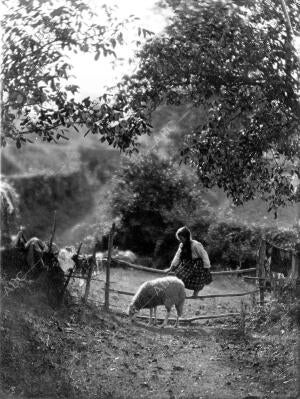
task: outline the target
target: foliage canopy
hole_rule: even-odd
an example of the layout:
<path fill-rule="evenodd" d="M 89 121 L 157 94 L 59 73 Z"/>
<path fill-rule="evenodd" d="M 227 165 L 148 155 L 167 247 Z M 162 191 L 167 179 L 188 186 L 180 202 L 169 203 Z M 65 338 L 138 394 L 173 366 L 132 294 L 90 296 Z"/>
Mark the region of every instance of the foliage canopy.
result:
<path fill-rule="evenodd" d="M 129 112 L 128 103 L 125 97 L 120 94 L 114 97 L 113 105 L 106 93 L 93 102 L 89 97 L 79 102 L 73 98 L 79 87 L 68 82 L 71 77 L 72 67 L 69 55 L 76 52 L 93 53 L 96 60 L 101 56 L 109 56 L 116 57 L 118 46 L 124 44 L 123 29 L 125 25 L 132 24 L 136 18 L 132 16 L 122 21 L 117 20 L 108 6 L 102 6 L 105 25 L 100 25 L 95 22 L 95 13 L 84 1 L 76 0 L 59 1 L 5 0 L 4 5 L 5 14 L 2 21 L 3 58 L 1 72 L 2 87 L 1 128 L 1 145 L 14 140 L 18 147 L 37 136 L 46 141 L 55 141 L 60 138 L 65 138 L 68 130 L 73 128 L 78 131 L 78 127 L 85 126 L 88 132 L 101 135 L 101 141 L 105 141 L 114 146 L 124 150 L 135 144 L 135 138 L 147 129 L 143 112 Z M 145 36 L 150 32 L 139 29 Z"/>
<path fill-rule="evenodd" d="M 122 26 L 115 24 L 112 30 L 93 23 L 92 12 L 86 4 L 78 0 L 63 2 L 16 0 L 12 3 L 6 2 L 8 11 L 2 23 L 4 45 L 2 71 L 3 93 L 1 145 L 10 139 L 15 140 L 18 147 L 34 134 L 49 142 L 64 136 L 67 129 L 85 125 L 90 133 L 100 134 L 102 141 L 128 152 L 137 151 L 138 136 L 151 133 L 151 113 L 161 104 L 190 104 L 204 116 L 196 126 L 192 126 L 182 142 L 181 157 L 197 169 L 201 182 L 207 187 L 218 186 L 223 188 L 236 204 L 241 204 L 259 194 L 269 203 L 269 209 L 275 209 L 296 198 L 291 184 L 291 173 L 299 173 L 300 69 L 296 50 L 292 43 L 292 33 L 285 22 L 280 0 L 234 0 L 228 1 L 164 0 L 160 2 L 174 8 L 174 14 L 163 34 L 150 40 L 139 53 L 139 69 L 132 77 L 125 76 L 112 97 L 104 93 L 94 104 L 89 97 L 79 102 L 72 97 L 78 87 L 66 83 L 70 76 L 71 66 L 63 51 L 92 51 L 96 56 L 114 54 L 116 46 L 123 43 Z M 300 32 L 300 0 L 288 0 L 288 7 L 292 28 Z M 112 18 L 108 9 L 107 16 Z"/>
<path fill-rule="evenodd" d="M 174 15 L 164 34 L 147 43 L 139 54 L 140 64 L 138 72 L 130 79 L 124 80 L 122 93 L 131 93 L 134 106 L 146 104 L 149 114 L 161 104 L 192 104 L 196 110 L 204 110 L 206 115 L 197 126 L 192 127 L 183 144 L 181 154 L 184 160 L 195 167 L 203 184 L 208 187 L 216 185 L 223 188 L 237 205 L 255 197 L 259 192 L 269 204 L 270 209 L 275 209 L 294 199 L 290 173 L 299 172 L 298 157 L 300 152 L 299 139 L 300 114 L 299 91 L 300 65 L 296 50 L 292 44 L 291 32 L 286 27 L 280 1 L 236 0 L 228 1 L 185 1 L 166 1 L 176 9 Z M 290 0 L 288 4 L 292 26 L 296 31 L 300 31 L 300 0 Z"/>

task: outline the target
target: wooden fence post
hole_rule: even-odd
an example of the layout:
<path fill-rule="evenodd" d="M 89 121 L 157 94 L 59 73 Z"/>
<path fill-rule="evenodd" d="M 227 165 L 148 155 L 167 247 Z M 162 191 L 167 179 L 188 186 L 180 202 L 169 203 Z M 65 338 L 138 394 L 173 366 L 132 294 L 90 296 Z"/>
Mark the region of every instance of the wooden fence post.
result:
<path fill-rule="evenodd" d="M 256 275 L 259 279 L 258 281 L 260 293 L 260 305 L 264 307 L 264 294 L 265 282 L 264 277 L 265 279 L 265 270 L 264 265 L 266 253 L 266 242 L 264 238 L 261 241 L 259 251 L 257 264 L 256 269 Z"/>
<path fill-rule="evenodd" d="M 298 242 L 295 247 L 294 264 L 293 263 L 294 271 L 294 276 L 296 284 L 294 285 L 296 286 L 295 293 L 297 299 L 300 300 L 300 245 Z"/>
<path fill-rule="evenodd" d="M 83 302 L 86 303 L 88 298 L 90 287 L 91 280 L 93 271 L 96 264 L 96 241 L 95 239 L 95 244 L 89 268 L 86 285 L 85 293 L 84 297 Z"/>
<path fill-rule="evenodd" d="M 296 300 L 300 303 L 300 245 L 298 242 L 295 247 L 294 265 L 295 291 Z M 297 392 L 298 396 L 296 397 L 300 397 L 300 334 L 298 334 L 296 349 L 296 357 L 297 379 Z M 297 323 L 298 331 L 300 331 L 300 311 L 298 306 L 298 308 L 296 318 Z"/>
<path fill-rule="evenodd" d="M 245 334 L 245 326 L 246 312 L 246 308 L 243 298 L 241 301 L 241 313 L 240 311 L 241 321 L 240 328 L 242 336 L 246 335 Z"/>
<path fill-rule="evenodd" d="M 256 298 L 255 293 L 252 293 L 251 296 L 251 303 L 253 308 L 257 307 L 256 306 Z"/>
<path fill-rule="evenodd" d="M 113 245 L 113 239 L 115 228 L 115 223 L 113 223 L 111 230 L 109 234 L 108 249 L 108 255 L 106 265 L 106 274 L 105 293 L 105 300 L 104 307 L 106 311 L 109 311 L 109 299 L 110 279 L 110 272 L 111 256 Z"/>

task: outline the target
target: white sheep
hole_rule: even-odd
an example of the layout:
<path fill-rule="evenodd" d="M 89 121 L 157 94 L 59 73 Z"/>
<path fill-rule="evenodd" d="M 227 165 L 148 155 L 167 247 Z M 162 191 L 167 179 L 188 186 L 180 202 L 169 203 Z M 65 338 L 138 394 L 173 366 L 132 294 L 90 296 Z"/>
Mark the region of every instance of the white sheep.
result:
<path fill-rule="evenodd" d="M 132 321 L 135 314 L 141 309 L 145 308 L 150 309 L 149 325 L 153 324 L 152 321 L 153 309 L 154 311 L 155 325 L 156 323 L 156 310 L 157 306 L 164 305 L 167 311 L 162 327 L 167 325 L 172 306 L 175 305 L 177 312 L 177 317 L 175 327 L 177 327 L 179 318 L 182 314 L 184 302 L 186 297 L 184 284 L 181 280 L 174 276 L 168 276 L 159 278 L 149 281 L 147 281 L 140 286 L 133 298 L 129 307 L 129 316 Z"/>

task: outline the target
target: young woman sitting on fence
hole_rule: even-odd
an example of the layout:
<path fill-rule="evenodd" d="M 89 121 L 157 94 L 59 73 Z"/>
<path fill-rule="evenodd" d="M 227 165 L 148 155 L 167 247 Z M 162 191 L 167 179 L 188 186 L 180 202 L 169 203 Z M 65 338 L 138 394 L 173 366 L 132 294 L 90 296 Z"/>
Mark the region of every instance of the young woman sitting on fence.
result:
<path fill-rule="evenodd" d="M 185 226 L 176 231 L 176 237 L 180 242 L 179 247 L 171 263 L 171 267 L 165 270 L 166 273 L 173 273 L 184 282 L 186 288 L 194 291 L 192 296 L 198 296 L 199 291 L 203 289 L 204 285 L 209 285 L 212 281 L 212 277 L 210 271 L 210 261 L 207 253 L 202 244 L 192 238 L 190 230 Z"/>

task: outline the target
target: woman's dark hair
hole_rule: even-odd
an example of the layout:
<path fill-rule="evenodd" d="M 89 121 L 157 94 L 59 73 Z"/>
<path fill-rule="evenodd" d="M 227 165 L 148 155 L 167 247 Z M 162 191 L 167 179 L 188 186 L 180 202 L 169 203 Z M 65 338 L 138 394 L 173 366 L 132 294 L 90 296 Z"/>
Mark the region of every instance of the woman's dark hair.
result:
<path fill-rule="evenodd" d="M 181 261 L 185 261 L 192 260 L 191 241 L 191 233 L 189 229 L 185 226 L 184 226 L 176 231 L 176 237 L 179 241 L 179 237 L 184 237 L 185 239 L 184 244 L 183 242 L 182 247 L 180 257 Z"/>
<path fill-rule="evenodd" d="M 191 233 L 189 229 L 185 226 L 181 227 L 181 228 L 177 230 L 176 235 L 176 237 L 180 242 L 179 238 L 180 236 L 186 238 L 187 240 L 191 240 Z"/>

